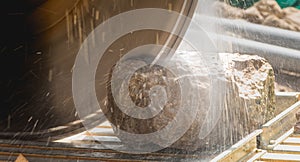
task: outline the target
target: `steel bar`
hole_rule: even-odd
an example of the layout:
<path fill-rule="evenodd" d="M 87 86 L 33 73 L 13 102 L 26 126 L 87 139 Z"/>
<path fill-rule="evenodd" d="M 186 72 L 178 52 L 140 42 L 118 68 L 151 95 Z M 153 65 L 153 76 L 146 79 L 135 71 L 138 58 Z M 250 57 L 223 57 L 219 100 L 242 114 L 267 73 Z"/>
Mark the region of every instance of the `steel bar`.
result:
<path fill-rule="evenodd" d="M 230 44 L 231 48 L 221 48 L 221 51 L 224 50 L 224 52 L 235 52 L 245 54 L 253 54 L 258 55 L 267 59 L 274 68 L 278 70 L 282 69 L 295 72 L 299 72 L 300 70 L 300 51 L 293 49 L 286 48 L 274 45 L 258 42 L 250 40 L 221 35 L 215 35 L 211 34 L 213 38 L 219 45 L 224 47 L 224 44 Z"/>
<path fill-rule="evenodd" d="M 220 33 L 219 34 L 229 35 L 238 37 L 242 37 L 246 39 L 252 40 L 264 43 L 272 44 L 274 45 L 283 47 L 288 48 L 300 50 L 300 33 L 298 32 L 272 27 L 251 23 L 244 20 L 236 20 L 221 18 L 212 17 L 203 15 L 195 15 L 195 21 L 199 22 L 199 24 L 215 23 L 216 26 L 220 28 L 220 29 L 216 31 Z M 210 29 L 205 27 L 207 26 L 202 26 L 206 29 L 208 30 Z"/>

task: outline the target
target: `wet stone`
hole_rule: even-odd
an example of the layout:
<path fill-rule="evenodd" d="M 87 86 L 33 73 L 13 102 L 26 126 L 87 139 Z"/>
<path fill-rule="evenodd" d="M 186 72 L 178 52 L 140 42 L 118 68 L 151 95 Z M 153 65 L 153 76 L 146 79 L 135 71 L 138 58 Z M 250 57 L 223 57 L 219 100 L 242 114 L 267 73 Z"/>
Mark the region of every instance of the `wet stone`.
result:
<path fill-rule="evenodd" d="M 231 54 L 224 53 L 220 54 L 219 64 L 212 64 L 195 52 L 179 52 L 167 63 L 167 68 L 163 66 L 148 66 L 145 62 L 145 66 L 136 71 L 129 79 L 129 84 L 125 83 L 121 76 L 125 73 L 120 74 L 120 78 L 116 77 L 117 83 L 121 85 L 129 85 L 127 94 L 123 91 L 118 91 L 119 95 L 124 97 L 117 98 L 123 103 L 127 103 L 125 95 L 129 96 L 128 99 L 141 109 L 145 109 L 155 98 L 151 98 L 149 93 L 154 86 L 162 86 L 165 90 L 165 94 L 163 98 L 168 101 L 157 104 L 159 105 L 164 104 L 160 113 L 152 118 L 146 119 L 137 119 L 123 113 L 119 108 L 111 94 L 109 94 L 109 109 L 105 109 L 106 115 L 110 121 L 115 125 L 114 129 L 118 136 L 123 142 L 132 146 L 140 144 L 140 139 L 133 140 L 119 130 L 121 130 L 135 134 L 146 134 L 156 132 L 164 128 L 174 120 L 178 120 L 176 129 L 172 129 L 168 132 L 169 138 L 188 128 L 180 138 L 179 138 L 169 147 L 178 149 L 194 151 L 194 150 L 209 151 L 216 153 L 224 150 L 255 130 L 274 117 L 275 106 L 274 79 L 274 73 L 272 67 L 265 59 L 258 56 L 249 55 Z M 147 140 L 151 143 L 165 147 L 162 143 L 167 142 L 166 135 L 159 134 L 155 137 Z M 176 115 L 182 107 L 185 111 L 180 111 L 186 113 L 180 116 L 180 120 L 176 119 Z M 190 113 L 187 106 L 193 106 L 193 102 L 197 103 L 197 107 L 194 107 Z M 121 69 L 130 69 L 132 64 L 129 63 L 124 65 Z M 191 96 L 190 100 L 187 96 L 197 95 L 201 96 L 195 100 Z M 190 91 L 185 91 L 179 88 L 187 86 Z M 191 122 L 194 113 L 195 117 L 189 127 L 187 123 Z M 181 71 L 180 77 L 176 72 Z M 184 78 L 191 78 L 181 82 Z M 180 100 L 184 96 L 186 100 Z"/>

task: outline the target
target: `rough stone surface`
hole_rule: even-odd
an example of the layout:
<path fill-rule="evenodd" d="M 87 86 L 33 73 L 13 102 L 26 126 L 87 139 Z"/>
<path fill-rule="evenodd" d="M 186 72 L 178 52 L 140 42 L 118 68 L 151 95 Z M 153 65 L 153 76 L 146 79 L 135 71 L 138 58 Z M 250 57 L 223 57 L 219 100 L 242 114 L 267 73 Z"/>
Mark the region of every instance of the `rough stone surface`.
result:
<path fill-rule="evenodd" d="M 215 5 L 216 8 L 219 16 L 234 19 L 244 19 L 250 22 L 281 28 L 289 30 L 298 31 L 300 31 L 300 10 L 296 9 L 297 8 L 290 7 L 282 9 L 280 7 L 275 0 L 260 0 L 251 7 L 247 9 L 243 10 L 243 9 L 233 7 L 228 4 L 221 2 L 217 2 Z"/>
<path fill-rule="evenodd" d="M 224 88 L 224 92 L 220 92 L 219 97 L 223 97 L 224 101 L 218 105 L 222 108 L 211 111 L 215 114 L 220 114 L 220 116 L 209 113 L 210 104 L 218 101 L 218 98 L 210 98 L 211 91 L 216 89 L 209 89 L 212 87 L 206 66 L 198 55 L 193 52 L 184 52 L 175 55 L 174 66 L 180 67 L 186 71 L 190 70 L 196 76 L 195 79 L 187 83 L 192 88 L 198 88 L 203 97 L 198 100 L 199 107 L 194 110 L 196 117 L 188 131 L 170 147 L 187 150 L 207 150 L 222 151 L 259 127 L 274 116 L 274 105 L 275 101 L 274 88 L 274 73 L 272 68 L 265 59 L 258 56 L 233 54 L 220 54 L 225 74 L 218 78 Z M 137 71 L 132 77 L 129 84 L 129 95 L 133 102 L 142 108 L 149 104 L 149 96 L 148 91 L 151 86 L 162 85 L 166 86 L 166 93 L 168 97 L 168 101 L 163 108 L 163 112 L 153 118 L 146 120 L 139 120 L 123 114 L 111 98 L 111 102 L 108 106 L 111 110 L 104 110 L 112 123 L 116 124 L 115 132 L 121 129 L 133 133 L 140 134 L 158 131 L 171 122 L 180 106 L 178 98 L 181 95 L 188 95 L 178 91 L 177 78 L 171 72 L 158 66 L 153 66 Z M 205 122 L 216 123 L 209 125 L 212 129 L 205 135 L 200 135 L 204 128 Z M 153 142 L 159 145 L 159 141 L 165 140 L 159 136 Z M 188 121 L 191 115 L 187 113 L 182 121 Z M 178 123 L 181 129 L 186 127 L 185 123 Z M 126 141 L 126 136 L 118 134 L 123 141 Z M 179 129 L 169 133 L 171 134 L 181 130 Z M 120 92 L 120 96 L 125 95 Z M 133 143 L 139 141 L 129 141 Z"/>
<path fill-rule="evenodd" d="M 191 130 L 183 138 L 173 145 L 172 147 L 188 149 L 215 150 L 222 151 L 242 138 L 258 128 L 269 120 L 274 117 L 275 106 L 274 81 L 274 73 L 270 64 L 268 64 L 266 60 L 258 56 L 243 55 L 235 54 L 219 54 L 224 63 L 226 76 L 226 102 L 222 111 L 222 114 L 217 124 L 210 134 L 205 139 L 197 139 L 197 132 L 199 132 L 199 128 L 197 128 L 197 124 L 194 124 Z M 198 118 L 204 117 L 200 114 L 198 114 Z"/>
<path fill-rule="evenodd" d="M 238 95 L 232 94 L 229 93 L 229 99 L 226 101 L 230 103 L 232 97 L 237 97 L 241 102 L 241 103 L 245 102 L 245 106 L 248 110 L 249 118 L 251 121 L 249 126 L 252 126 L 252 129 L 259 127 L 262 124 L 273 117 L 275 100 L 274 87 L 274 74 L 273 70 L 271 66 L 264 58 L 257 56 L 244 55 L 234 54 L 221 54 L 221 58 L 223 59 L 226 64 L 227 80 L 232 83 L 234 83 L 237 89 L 233 92 L 238 92 Z M 228 106 L 240 106 L 244 104 L 238 105 L 233 102 Z M 228 86 L 228 90 L 236 88 Z"/>

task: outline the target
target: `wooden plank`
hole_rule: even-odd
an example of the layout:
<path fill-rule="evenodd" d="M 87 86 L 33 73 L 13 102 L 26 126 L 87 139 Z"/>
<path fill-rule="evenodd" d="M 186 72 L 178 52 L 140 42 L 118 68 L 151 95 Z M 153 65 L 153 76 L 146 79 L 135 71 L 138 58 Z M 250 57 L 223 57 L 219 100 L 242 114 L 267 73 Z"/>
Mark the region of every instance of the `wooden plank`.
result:
<path fill-rule="evenodd" d="M 293 134 L 289 137 L 293 137 L 300 138 L 300 134 Z"/>
<path fill-rule="evenodd" d="M 114 136 L 86 136 L 81 140 L 84 141 L 91 141 L 106 142 L 116 142 L 120 143 L 121 141 L 120 139 Z"/>
<path fill-rule="evenodd" d="M 300 154 L 300 146 L 290 145 L 284 145 L 280 144 L 273 148 L 273 151 L 277 152 L 281 151 L 279 152 L 290 153 L 295 153 Z"/>
<path fill-rule="evenodd" d="M 296 145 L 300 145 L 300 138 L 294 137 L 289 137 L 281 143 L 284 143 L 282 144 Z"/>
<path fill-rule="evenodd" d="M 115 136 L 114 131 L 110 128 L 96 128 L 92 129 L 86 132 L 85 135 L 90 136 Z"/>
<path fill-rule="evenodd" d="M 260 159 L 262 155 L 263 155 L 267 152 L 264 150 L 257 150 L 255 154 L 253 154 L 253 156 L 247 159 L 247 162 L 257 162 L 257 159 Z"/>
<path fill-rule="evenodd" d="M 291 162 L 296 161 L 300 161 L 300 155 L 288 154 L 271 153 L 270 153 L 267 153 L 263 155 L 260 160 L 269 161 L 275 162 L 278 161 L 278 162 L 281 161 L 289 161 Z"/>
<path fill-rule="evenodd" d="M 105 147 L 98 143 L 92 144 L 75 144 L 51 143 L 47 144 L 40 142 L 37 143 L 25 141 L 16 141 L 13 143 L 4 140 L 0 142 L 0 152 L 2 157 L 7 155 L 7 157 L 9 153 L 21 153 L 30 160 L 31 157 L 42 157 L 58 159 L 96 160 L 109 161 L 109 160 L 116 161 L 129 161 L 140 160 L 144 161 L 148 160 L 153 161 L 180 161 L 184 160 L 191 161 L 196 161 L 209 158 L 205 155 L 201 155 L 190 153 L 182 153 L 175 150 L 168 152 L 156 152 L 145 154 L 129 154 L 111 150 Z"/>
<path fill-rule="evenodd" d="M 95 128 L 113 128 L 109 125 L 100 125 Z"/>
<path fill-rule="evenodd" d="M 226 161 L 237 161 L 243 158 L 252 153 L 256 150 L 257 144 L 257 136 L 262 133 L 262 130 L 256 130 L 231 147 L 231 148 L 225 151 L 213 159 L 211 162 Z"/>
<path fill-rule="evenodd" d="M 90 143 L 92 144 L 99 143 L 97 144 L 105 142 L 105 144 L 113 144 L 117 145 L 116 144 L 120 145 L 121 143 L 120 139 L 116 137 L 110 136 L 87 136 L 83 135 L 80 137 L 77 136 L 76 138 L 69 140 L 61 140 L 57 142 L 65 143 L 69 143 L 74 144 L 74 143 L 79 144 L 85 144 Z"/>
<path fill-rule="evenodd" d="M 260 137 L 261 147 L 263 149 L 269 149 L 268 147 L 270 143 L 271 140 L 275 140 L 284 134 L 291 128 L 293 127 L 293 126 L 296 122 L 295 113 L 299 111 L 300 109 L 300 101 L 299 101 L 293 105 L 278 115 L 262 126 L 262 129 L 263 131 Z"/>
<path fill-rule="evenodd" d="M 290 130 L 286 132 L 281 136 L 277 139 L 276 140 L 272 140 L 268 143 L 270 143 L 270 145 L 268 145 L 267 149 L 271 150 L 272 149 L 276 146 L 281 143 L 285 140 L 292 134 L 293 134 L 294 130 L 293 128 L 291 129 Z"/>
<path fill-rule="evenodd" d="M 82 157 L 78 156 L 60 155 L 43 154 L 29 153 L 23 153 L 23 155 L 27 157 L 28 161 L 43 161 L 47 162 L 54 161 L 72 162 L 85 161 L 102 161 L 113 162 L 117 161 L 124 162 L 141 162 L 144 160 L 126 159 L 120 159 L 114 158 L 116 159 L 110 158 L 112 159 L 107 158 L 97 157 Z M 6 162 L 14 161 L 14 159 L 16 159 L 19 154 L 20 153 L 2 152 L 0 150 L 0 157 L 1 159 L 5 159 Z"/>
<path fill-rule="evenodd" d="M 109 121 L 106 121 L 99 126 L 100 127 L 107 127 L 112 128 L 112 127 Z"/>

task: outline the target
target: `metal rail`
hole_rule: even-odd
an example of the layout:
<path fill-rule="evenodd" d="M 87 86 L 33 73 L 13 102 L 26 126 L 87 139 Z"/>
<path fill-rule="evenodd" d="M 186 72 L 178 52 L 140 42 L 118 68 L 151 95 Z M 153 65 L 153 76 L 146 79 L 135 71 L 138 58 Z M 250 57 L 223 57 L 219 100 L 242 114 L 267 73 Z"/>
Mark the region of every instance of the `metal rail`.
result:
<path fill-rule="evenodd" d="M 230 48 L 222 48 L 227 52 L 234 52 L 248 54 L 253 54 L 258 55 L 267 59 L 272 66 L 273 67 L 278 70 L 282 70 L 282 69 L 295 72 L 300 72 L 300 68 L 299 64 L 300 60 L 300 51 L 273 45 L 254 41 L 245 39 L 222 35 L 212 35 L 213 39 L 223 47 L 225 43 L 226 44 L 230 45 Z"/>
<path fill-rule="evenodd" d="M 216 31 L 220 34 L 231 36 L 240 37 L 244 37 L 242 38 L 247 39 L 255 41 L 274 45 L 293 49 L 300 50 L 300 45 L 299 47 L 300 39 L 300 32 L 297 32 L 278 28 L 262 25 L 251 23 L 244 20 L 239 20 L 220 18 L 213 17 L 202 15 L 196 15 L 194 20 L 201 24 L 205 24 L 210 23 L 216 24 L 216 26 L 220 28 L 220 29 Z M 210 29 L 203 26 L 205 29 L 209 31 Z"/>
<path fill-rule="evenodd" d="M 299 64 L 300 60 L 300 33 L 277 28 L 254 24 L 241 20 L 231 20 L 206 16 L 195 14 L 193 18 L 199 25 L 205 29 L 217 45 L 220 52 L 234 52 L 248 54 L 253 54 L 261 56 L 267 59 L 275 69 L 280 70 L 284 69 L 285 70 L 295 72 L 300 72 L 300 68 Z M 195 33 L 199 32 L 195 29 L 191 28 L 190 31 Z M 193 41 L 197 42 L 200 38 L 194 37 Z M 211 27 L 213 23 L 215 28 Z M 191 35 L 197 35 L 196 33 Z"/>

